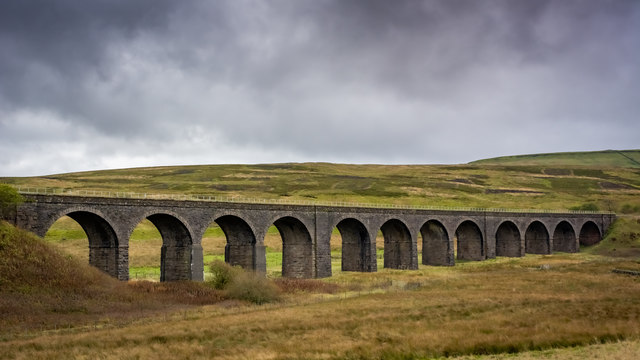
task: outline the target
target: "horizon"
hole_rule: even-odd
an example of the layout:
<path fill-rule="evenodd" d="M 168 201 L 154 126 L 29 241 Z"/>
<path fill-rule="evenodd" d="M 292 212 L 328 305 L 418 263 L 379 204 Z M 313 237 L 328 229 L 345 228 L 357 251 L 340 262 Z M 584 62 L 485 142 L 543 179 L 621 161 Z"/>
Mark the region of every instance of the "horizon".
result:
<path fill-rule="evenodd" d="M 129 170 L 180 167 L 217 166 L 252 166 L 271 165 L 294 164 L 324 164 L 337 165 L 390 166 L 448 166 L 471 165 L 475 162 L 506 158 L 529 157 L 547 156 L 574 154 L 603 153 L 611 152 L 616 153 L 625 152 L 640 151 L 640 149 L 608 149 L 604 150 L 584 151 L 572 151 L 552 153 L 519 154 L 515 155 L 504 155 L 491 158 L 473 160 L 465 163 L 433 163 L 429 164 L 409 163 L 400 163 L 394 164 L 386 163 L 350 163 L 338 162 L 316 161 L 269 162 L 261 163 L 220 163 L 216 164 L 212 163 L 208 164 L 177 164 L 137 166 L 118 168 L 91 169 L 57 173 L 29 175 L 21 176 L 10 176 L 0 175 L 0 178 L 16 178 L 43 177 L 61 175 L 87 173 L 105 171 Z"/>

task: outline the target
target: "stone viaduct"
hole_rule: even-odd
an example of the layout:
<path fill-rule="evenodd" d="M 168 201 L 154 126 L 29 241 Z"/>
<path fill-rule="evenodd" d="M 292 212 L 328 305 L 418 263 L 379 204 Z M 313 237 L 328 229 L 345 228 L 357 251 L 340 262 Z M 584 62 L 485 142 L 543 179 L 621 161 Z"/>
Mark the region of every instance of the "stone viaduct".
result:
<path fill-rule="evenodd" d="M 183 201 L 101 197 L 25 194 L 25 202 L 18 207 L 15 220 L 18 226 L 43 237 L 55 221 L 67 214 L 81 225 L 88 237 L 90 264 L 121 280 L 129 279 L 128 247 L 130 237 L 135 227 L 144 219 L 148 219 L 158 228 L 163 240 L 161 251 L 161 281 L 190 280 L 202 281 L 204 276 L 201 240 L 207 228 L 214 222 L 220 226 L 226 236 L 225 260 L 229 263 L 262 272 L 266 271 L 264 238 L 270 226 L 275 225 L 280 233 L 283 243 L 282 275 L 286 277 L 317 278 L 331 276 L 330 237 L 336 226 L 342 238 L 342 271 L 377 272 L 376 238 L 381 231 L 384 242 L 384 268 L 417 269 L 419 261 L 426 265 L 453 266 L 456 260 L 482 260 L 499 256 L 520 257 L 526 253 L 549 254 L 555 251 L 578 252 L 579 246 L 597 243 L 615 218 L 614 214 L 592 213 L 510 212 L 483 210 L 474 211 L 426 210 L 407 208 L 367 208 L 363 207 L 221 202 L 187 200 Z M 417 242 L 420 234 L 422 239 L 422 256 L 419 260 Z"/>

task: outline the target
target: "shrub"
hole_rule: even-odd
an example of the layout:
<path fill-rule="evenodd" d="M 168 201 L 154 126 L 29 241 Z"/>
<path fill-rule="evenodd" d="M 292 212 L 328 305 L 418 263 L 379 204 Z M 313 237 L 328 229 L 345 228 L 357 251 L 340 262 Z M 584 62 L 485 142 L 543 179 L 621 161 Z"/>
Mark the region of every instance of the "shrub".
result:
<path fill-rule="evenodd" d="M 220 260 L 215 260 L 210 265 L 212 276 L 207 282 L 216 289 L 224 290 L 227 297 L 238 300 L 248 301 L 257 304 L 261 304 L 275 301 L 279 299 L 279 289 L 272 281 L 264 277 L 264 275 L 243 270 L 239 267 L 234 267 Z"/>
<path fill-rule="evenodd" d="M 15 210 L 16 206 L 20 204 L 23 200 L 22 196 L 18 193 L 16 189 L 8 185 L 4 184 L 0 184 L 0 219 L 9 219 Z"/>
<path fill-rule="evenodd" d="M 238 273 L 229 285 L 227 290 L 227 294 L 230 298 L 247 301 L 257 304 L 261 304 L 273 302 L 279 299 L 279 290 L 274 283 L 259 273 L 241 271 L 243 272 Z"/>
<path fill-rule="evenodd" d="M 210 270 L 212 275 L 210 280 L 208 282 L 216 289 L 223 290 L 227 288 L 228 286 L 241 270 L 241 269 L 232 267 L 232 266 L 225 262 L 220 260 L 214 260 L 210 265 Z"/>

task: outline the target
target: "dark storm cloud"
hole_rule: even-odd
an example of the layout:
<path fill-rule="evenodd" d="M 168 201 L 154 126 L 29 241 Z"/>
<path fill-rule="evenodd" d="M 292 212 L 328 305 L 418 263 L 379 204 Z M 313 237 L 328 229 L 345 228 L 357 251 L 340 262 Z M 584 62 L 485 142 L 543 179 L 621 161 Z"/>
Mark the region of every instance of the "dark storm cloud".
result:
<path fill-rule="evenodd" d="M 14 152 L 19 160 L 0 163 L 10 172 L 48 172 L 47 166 L 35 160 L 37 152 L 15 151 L 43 138 L 48 147 L 69 149 L 59 157 L 79 167 L 146 165 L 158 163 L 243 162 L 320 160 L 350 162 L 467 162 L 479 157 L 514 153 L 637 147 L 638 122 L 640 43 L 640 3 L 636 1 L 549 0 L 337 1 L 165 1 L 5 1 L 0 4 L 0 150 Z M 29 123 L 38 124 L 38 131 L 28 131 Z"/>

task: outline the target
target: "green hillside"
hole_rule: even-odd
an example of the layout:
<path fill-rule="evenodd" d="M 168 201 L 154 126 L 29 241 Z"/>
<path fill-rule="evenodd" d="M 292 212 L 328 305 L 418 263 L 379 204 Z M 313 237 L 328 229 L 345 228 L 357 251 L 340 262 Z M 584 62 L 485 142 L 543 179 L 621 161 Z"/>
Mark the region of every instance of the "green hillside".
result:
<path fill-rule="evenodd" d="M 525 165 L 529 166 L 533 165 L 542 166 L 584 166 L 607 167 L 617 167 L 640 168 L 640 150 L 605 150 L 607 151 L 554 153 L 512 156 L 499 157 L 475 161 L 469 164 L 486 165 Z"/>
<path fill-rule="evenodd" d="M 0 178 L 0 182 L 22 187 L 92 191 L 131 192 L 153 194 L 196 195 L 267 199 L 285 199 L 311 201 L 333 201 L 457 207 L 574 209 L 578 208 L 608 210 L 627 213 L 640 213 L 640 168 L 620 166 L 623 152 L 630 158 L 640 157 L 640 151 L 531 155 L 541 164 L 489 164 L 481 162 L 461 165 L 356 165 L 321 163 L 290 163 L 284 164 L 172 166 L 96 171 L 23 178 Z M 560 164 L 562 158 L 568 159 L 565 164 Z M 611 163 L 604 161 L 610 156 Z"/>

